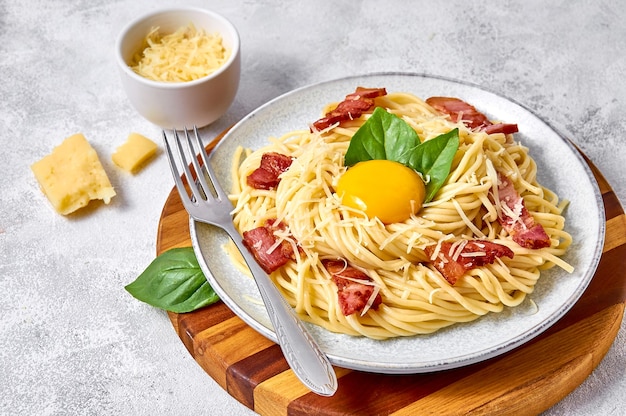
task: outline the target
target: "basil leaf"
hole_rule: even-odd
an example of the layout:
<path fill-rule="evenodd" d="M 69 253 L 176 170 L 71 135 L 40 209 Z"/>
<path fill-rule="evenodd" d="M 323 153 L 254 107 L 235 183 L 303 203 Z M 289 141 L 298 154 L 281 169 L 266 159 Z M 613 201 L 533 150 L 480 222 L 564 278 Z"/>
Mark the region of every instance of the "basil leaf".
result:
<path fill-rule="evenodd" d="M 352 137 L 344 159 L 345 165 L 349 167 L 361 161 L 385 159 L 401 163 L 419 172 L 426 181 L 426 191 L 425 202 L 431 201 L 446 179 L 450 171 L 453 160 L 460 143 L 457 129 L 452 130 L 433 139 L 421 143 L 419 137 L 410 125 L 400 118 L 388 112 L 381 107 L 377 107 L 370 117 Z"/>
<path fill-rule="evenodd" d="M 377 107 L 369 118 L 352 137 L 344 159 L 345 166 L 351 166 L 361 161 L 372 160 L 392 160 L 407 165 L 413 148 L 420 144 L 420 140 L 416 132 L 404 120 L 380 107 Z"/>
<path fill-rule="evenodd" d="M 124 287 L 135 298 L 158 308 L 178 313 L 183 313 L 192 311 L 216 302 L 220 299 L 207 281 L 198 264 L 193 248 L 189 247 L 171 249 L 158 256 L 135 281 Z"/>
<path fill-rule="evenodd" d="M 453 159 L 459 146 L 459 141 L 458 128 L 427 141 L 416 147 L 410 158 L 408 166 L 421 173 L 427 181 L 426 186 L 426 191 L 425 202 L 431 201 L 434 196 L 444 183 L 450 171 Z"/>

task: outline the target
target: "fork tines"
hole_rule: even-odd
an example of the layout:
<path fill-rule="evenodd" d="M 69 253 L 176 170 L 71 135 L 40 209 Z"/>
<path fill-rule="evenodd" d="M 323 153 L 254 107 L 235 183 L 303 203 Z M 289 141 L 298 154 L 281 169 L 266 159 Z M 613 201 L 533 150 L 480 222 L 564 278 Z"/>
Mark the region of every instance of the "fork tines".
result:
<path fill-rule="evenodd" d="M 200 138 L 197 127 L 193 127 L 193 136 L 187 128 L 184 129 L 184 134 L 179 134 L 179 131 L 173 130 L 173 135 L 178 155 L 178 160 L 175 156 L 165 131 L 163 131 L 164 142 L 168 159 L 173 176 L 185 208 L 193 215 L 192 209 L 202 200 L 206 201 L 210 199 L 219 200 L 227 199 L 227 196 L 218 184 L 216 177 L 210 165 L 208 156 Z M 189 198 L 185 189 L 183 179 L 188 185 L 194 198 Z M 183 178 L 181 178 L 180 170 L 178 164 L 182 165 L 182 169 L 184 173 Z"/>

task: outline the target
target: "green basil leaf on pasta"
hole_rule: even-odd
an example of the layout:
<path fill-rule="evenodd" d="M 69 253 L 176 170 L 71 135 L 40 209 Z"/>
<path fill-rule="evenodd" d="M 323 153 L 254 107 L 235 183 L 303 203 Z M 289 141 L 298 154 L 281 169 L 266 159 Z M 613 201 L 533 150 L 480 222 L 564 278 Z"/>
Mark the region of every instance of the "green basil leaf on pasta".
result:
<path fill-rule="evenodd" d="M 420 140 L 416 132 L 402 119 L 378 106 L 369 118 L 356 132 L 351 139 L 345 158 L 345 166 L 351 166 L 361 161 L 374 160 L 392 160 L 407 165 L 413 149 L 420 144 Z"/>
<path fill-rule="evenodd" d="M 171 249 L 161 254 L 139 275 L 135 281 L 124 287 L 135 298 L 158 308 L 178 313 L 190 312 L 216 302 L 220 299 L 207 281 L 199 265 L 193 249 L 189 247 Z"/>
<path fill-rule="evenodd" d="M 459 147 L 459 140 L 458 129 L 454 129 L 450 131 L 427 141 L 416 147 L 409 160 L 409 166 L 422 174 L 426 182 L 426 191 L 425 202 L 430 202 L 444 183 L 449 174 L 454 157 Z"/>
<path fill-rule="evenodd" d="M 410 167 L 420 173 L 426 182 L 426 191 L 425 202 L 431 201 L 446 179 L 450 171 L 453 159 L 459 147 L 458 129 L 454 129 L 433 139 L 421 143 L 418 135 L 409 124 L 402 119 L 378 106 L 371 116 L 357 131 L 352 137 L 344 159 L 345 165 L 349 167 L 359 162 L 370 160 L 389 160 L 398 162 Z"/>

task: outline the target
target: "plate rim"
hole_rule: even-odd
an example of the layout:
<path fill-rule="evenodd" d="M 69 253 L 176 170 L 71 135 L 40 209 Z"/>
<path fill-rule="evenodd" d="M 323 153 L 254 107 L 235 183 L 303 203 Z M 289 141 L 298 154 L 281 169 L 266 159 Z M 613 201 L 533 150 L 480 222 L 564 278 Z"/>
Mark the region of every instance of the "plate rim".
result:
<path fill-rule="evenodd" d="M 543 333 L 561 319 L 576 303 L 589 285 L 594 276 L 601 258 L 606 232 L 606 219 L 599 185 L 589 165 L 580 152 L 564 132 L 565 130 L 550 123 L 526 106 L 513 99 L 477 84 L 443 76 L 409 72 L 376 72 L 346 76 L 301 86 L 279 95 L 254 109 L 228 130 L 212 150 L 209 156 L 211 161 L 216 152 L 230 137 L 233 132 L 253 118 L 260 112 L 289 96 L 326 85 L 354 80 L 386 76 L 420 78 L 435 80 L 467 87 L 491 94 L 518 106 L 542 122 L 563 141 L 584 169 L 596 202 L 599 226 L 598 237 L 589 267 L 584 272 L 581 283 L 576 288 L 567 307 L 562 307 L 555 313 L 511 339 L 504 340 L 491 348 L 489 352 L 473 353 L 455 356 L 453 360 L 439 362 L 435 361 L 413 365 L 384 363 L 377 363 L 352 357 L 348 358 L 328 353 L 328 357 L 333 365 L 362 371 L 389 374 L 412 374 L 432 372 L 456 368 L 487 360 L 501 355 L 525 344 Z M 218 281 L 210 270 L 199 243 L 197 226 L 201 224 L 190 218 L 189 223 L 192 245 L 203 272 L 222 300 L 237 316 L 263 336 L 276 343 L 277 339 L 274 331 L 247 314 L 238 304 L 227 296 Z M 316 328 L 316 325 L 305 322 L 308 328 Z"/>

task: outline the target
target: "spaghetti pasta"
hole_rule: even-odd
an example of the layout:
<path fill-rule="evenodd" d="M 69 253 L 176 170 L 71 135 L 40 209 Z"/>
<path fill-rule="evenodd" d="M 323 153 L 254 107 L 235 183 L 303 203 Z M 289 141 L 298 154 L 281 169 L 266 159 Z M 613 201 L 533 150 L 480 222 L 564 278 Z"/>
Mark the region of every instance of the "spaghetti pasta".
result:
<path fill-rule="evenodd" d="M 286 230 L 276 232 L 279 240 L 289 242 L 294 247 L 294 259 L 270 274 L 281 292 L 302 318 L 334 332 L 380 339 L 431 333 L 453 324 L 472 321 L 484 315 L 519 305 L 532 291 L 543 270 L 558 266 L 571 273 L 572 267 L 560 258 L 572 242 L 571 236 L 564 230 L 565 220 L 562 215 L 565 204 L 554 193 L 537 182 L 537 167 L 527 148 L 501 133 L 488 134 L 451 120 L 414 95 L 398 92 L 375 98 L 375 104 L 406 121 L 424 142 L 456 128 L 459 130 L 460 144 L 447 179 L 434 198 L 417 213 L 404 222 L 384 224 L 376 218 L 369 218 L 360 211 L 342 205 L 340 196 L 333 192 L 339 177 L 345 172 L 344 157 L 352 136 L 369 117 L 368 113 L 320 132 L 306 130 L 289 132 L 281 137 L 271 138 L 267 146 L 254 151 L 239 149 L 233 159 L 231 198 L 235 206 L 233 216 L 236 227 L 242 232 L 263 225 L 266 220 L 275 219 L 286 225 Z M 512 258 L 499 258 L 493 263 L 469 269 L 453 286 L 439 273 L 425 253 L 425 248 L 451 242 L 457 250 L 463 239 L 489 240 L 509 248 L 513 253 Z M 526 207 L 536 223 L 541 224 L 550 238 L 550 246 L 538 249 L 525 248 L 514 242 L 498 221 L 497 172 L 504 172 L 524 199 Z M 339 258 L 367 274 L 382 302 L 377 309 L 369 308 L 362 314 L 344 315 L 338 303 L 336 286 L 321 261 Z M 250 187 L 245 180 L 259 165 L 262 154 L 276 152 L 293 157 L 292 165 L 280 176 L 280 182 L 275 189 L 261 190 Z M 232 244 L 227 249 L 236 263 L 245 270 L 242 258 Z"/>

